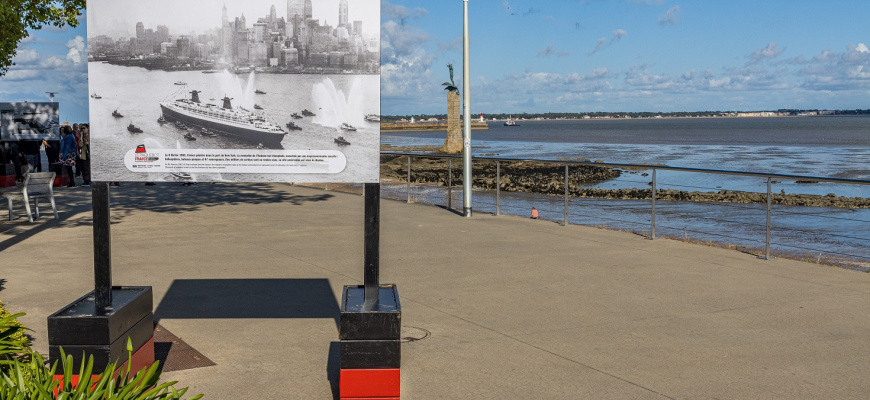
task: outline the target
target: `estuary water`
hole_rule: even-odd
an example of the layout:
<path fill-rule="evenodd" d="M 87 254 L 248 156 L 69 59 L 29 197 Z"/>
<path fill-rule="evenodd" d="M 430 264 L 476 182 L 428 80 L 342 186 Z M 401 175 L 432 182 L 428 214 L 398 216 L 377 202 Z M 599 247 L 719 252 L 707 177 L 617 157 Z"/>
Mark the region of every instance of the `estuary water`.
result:
<path fill-rule="evenodd" d="M 520 121 L 520 127 L 507 127 L 493 120 L 488 131 L 472 131 L 472 151 L 475 156 L 558 160 L 563 159 L 585 159 L 613 163 L 654 164 L 681 167 L 806 176 L 870 180 L 870 116 L 820 116 L 816 117 L 636 119 Z M 813 261 L 842 258 L 856 260 L 863 265 L 870 261 L 870 211 L 865 210 L 776 206 L 772 218 L 771 247 L 784 252 L 814 254 Z M 758 249 L 765 246 L 766 205 L 657 202 L 657 234 L 675 237 L 685 237 Z M 591 199 L 579 199 L 569 202 L 568 222 L 650 233 L 650 202 Z M 733 190 L 767 192 L 767 180 L 763 178 L 667 171 L 657 171 L 657 188 L 693 191 Z M 526 216 L 534 204 L 545 218 L 562 221 L 564 217 L 564 204 L 561 198 L 520 194 L 502 194 L 501 212 Z M 774 181 L 772 192 L 860 197 L 870 197 L 870 185 L 831 183 L 804 183 L 784 179 Z M 382 133 L 381 143 L 401 147 L 442 145 L 446 132 Z M 648 188 L 651 180 L 650 171 L 625 171 L 620 178 L 592 186 L 599 188 Z M 495 209 L 494 193 L 475 192 L 474 209 L 490 213 Z M 415 191 L 415 199 L 441 204 L 445 202 L 443 189 L 429 188 Z M 461 209 L 461 188 L 456 188 L 452 205 Z M 396 187 L 397 197 L 404 188 Z"/>

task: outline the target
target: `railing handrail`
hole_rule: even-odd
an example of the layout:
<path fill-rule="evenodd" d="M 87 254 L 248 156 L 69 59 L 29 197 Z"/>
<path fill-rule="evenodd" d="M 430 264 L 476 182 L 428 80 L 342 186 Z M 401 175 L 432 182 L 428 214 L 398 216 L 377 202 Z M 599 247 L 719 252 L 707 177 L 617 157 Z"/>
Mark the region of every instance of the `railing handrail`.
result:
<path fill-rule="evenodd" d="M 619 163 L 609 163 L 586 161 L 540 159 L 511 158 L 477 156 L 473 159 L 480 160 L 520 162 L 537 162 L 561 164 L 581 165 L 601 167 L 643 169 L 669 170 L 673 171 L 706 173 L 722 175 L 734 175 L 767 178 L 789 179 L 824 182 L 870 185 L 870 180 L 810 176 L 770 173 L 725 170 L 669 166 L 665 165 Z M 381 151 L 380 155 L 409 156 L 431 158 L 461 158 L 461 155 L 453 155 L 418 153 L 399 152 Z"/>

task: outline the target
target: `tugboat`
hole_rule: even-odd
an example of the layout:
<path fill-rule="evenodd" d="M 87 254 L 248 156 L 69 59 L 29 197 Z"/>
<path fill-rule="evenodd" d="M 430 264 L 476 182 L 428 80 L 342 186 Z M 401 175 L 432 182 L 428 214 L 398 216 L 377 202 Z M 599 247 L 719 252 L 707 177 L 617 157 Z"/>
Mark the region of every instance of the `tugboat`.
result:
<path fill-rule="evenodd" d="M 194 141 L 197 139 L 189 132 L 183 136 L 184 138 L 185 139 L 189 141 Z"/>
<path fill-rule="evenodd" d="M 92 98 L 97 99 L 101 99 L 102 97 L 95 92 L 91 95 Z"/>
<path fill-rule="evenodd" d="M 372 114 L 368 114 L 363 118 L 367 121 L 372 122 L 380 122 L 380 118 L 378 115 Z"/>
<path fill-rule="evenodd" d="M 301 112 L 303 116 L 315 116 L 316 114 L 307 109 L 303 109 Z"/>
<path fill-rule="evenodd" d="M 292 113 L 291 116 L 292 117 L 295 119 L 302 119 L 303 117 L 296 113 Z"/>
<path fill-rule="evenodd" d="M 180 121 L 176 121 L 175 123 L 175 127 L 179 129 L 186 130 L 188 129 L 186 125 L 184 123 Z"/>
<path fill-rule="evenodd" d="M 121 118 L 124 116 L 118 112 L 117 109 L 112 112 L 112 116 L 116 118 Z"/>
<path fill-rule="evenodd" d="M 213 132 L 208 130 L 208 129 L 203 127 L 202 129 L 201 127 L 201 132 L 200 132 L 202 136 L 211 137 L 217 136 L 215 135 L 217 134 Z"/>
<path fill-rule="evenodd" d="M 266 119 L 264 115 L 255 114 L 240 107 L 233 107 L 230 97 L 223 97 L 223 106 L 201 103 L 198 96 L 200 92 L 192 89 L 190 98 L 172 100 L 160 103 L 162 113 L 168 121 L 181 121 L 198 129 L 205 127 L 216 134 L 229 136 L 252 143 L 262 143 L 271 148 L 279 148 L 282 140 L 287 133 L 277 124 Z"/>
<path fill-rule="evenodd" d="M 335 140 L 334 138 L 334 142 L 340 146 L 345 146 L 350 145 L 350 141 L 349 143 L 343 136 L 338 136 Z"/>
<path fill-rule="evenodd" d="M 263 110 L 263 106 L 262 108 L 259 104 L 255 104 L 254 107 L 254 109 L 259 110 Z"/>
<path fill-rule="evenodd" d="M 288 129 L 289 130 L 302 130 L 302 128 L 298 126 L 293 122 L 291 121 L 286 124 L 286 126 Z"/>
<path fill-rule="evenodd" d="M 349 131 L 358 131 L 356 130 L 358 129 L 351 125 L 346 123 L 342 123 L 340 127 L 341 129 Z"/>
<path fill-rule="evenodd" d="M 167 122 L 162 115 L 158 118 L 157 122 L 162 125 L 163 124 Z"/>
<path fill-rule="evenodd" d="M 266 92 L 259 89 L 256 89 L 255 92 L 255 94 L 266 94 Z"/>
<path fill-rule="evenodd" d="M 143 130 L 137 127 L 131 122 L 128 126 L 127 129 L 129 132 L 134 133 L 142 133 L 143 131 Z"/>
<path fill-rule="evenodd" d="M 184 82 L 182 81 L 178 81 L 173 84 L 177 85 L 188 85 Z"/>

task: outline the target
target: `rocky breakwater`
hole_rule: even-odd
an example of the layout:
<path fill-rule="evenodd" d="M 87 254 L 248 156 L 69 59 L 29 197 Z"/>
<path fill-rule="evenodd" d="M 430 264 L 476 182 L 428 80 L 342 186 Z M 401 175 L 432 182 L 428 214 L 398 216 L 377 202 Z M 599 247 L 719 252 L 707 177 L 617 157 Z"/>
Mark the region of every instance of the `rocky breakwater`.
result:
<path fill-rule="evenodd" d="M 507 192 L 524 192 L 564 196 L 564 165 L 533 162 L 501 162 L 500 190 Z M 599 167 L 574 165 L 569 167 L 569 196 L 577 198 L 597 198 L 631 200 L 651 200 L 652 188 L 606 189 L 582 187 L 598 184 L 621 176 L 622 170 Z M 763 204 L 767 202 L 767 194 L 763 193 L 724 190 L 704 192 L 658 189 L 656 193 L 656 201 L 751 203 Z M 781 192 L 772 194 L 771 203 L 780 205 L 846 208 L 870 208 L 870 199 L 857 197 L 842 197 L 832 193 L 825 195 L 789 194 Z M 445 187 L 448 183 L 448 163 L 447 159 L 411 157 L 411 182 L 418 184 L 431 184 Z M 408 175 L 407 156 L 381 155 L 381 182 L 405 183 Z M 496 190 L 496 163 L 492 161 L 475 160 L 473 170 L 473 185 L 475 189 Z M 454 158 L 452 169 L 452 185 L 462 186 L 462 161 Z"/>
<path fill-rule="evenodd" d="M 500 187 L 502 191 L 538 193 L 552 195 L 564 194 L 565 172 L 564 165 L 533 162 L 500 162 Z M 448 173 L 448 159 L 412 157 L 410 181 L 419 184 L 434 184 L 440 186 L 447 186 L 451 174 L 453 186 L 462 186 L 462 160 L 453 159 L 452 173 Z M 600 167 L 575 165 L 569 168 L 569 187 L 578 187 L 582 185 L 595 185 L 620 176 L 621 170 Z M 381 161 L 381 179 L 385 182 L 406 182 L 408 174 L 407 163 L 407 156 L 383 155 Z M 497 182 L 497 167 L 495 161 L 475 160 L 472 171 L 473 188 L 495 190 Z"/>
<path fill-rule="evenodd" d="M 722 190 L 715 192 L 683 191 L 668 189 L 658 189 L 656 193 L 656 199 L 666 201 L 713 202 L 744 203 L 767 203 L 767 193 Z M 842 197 L 832 193 L 826 195 L 788 194 L 780 192 L 772 194 L 771 203 L 781 205 L 819 207 L 852 208 L 870 208 L 870 199 L 855 197 Z M 652 189 L 606 189 L 578 188 L 569 190 L 569 196 L 584 197 L 635 200 L 651 200 Z"/>

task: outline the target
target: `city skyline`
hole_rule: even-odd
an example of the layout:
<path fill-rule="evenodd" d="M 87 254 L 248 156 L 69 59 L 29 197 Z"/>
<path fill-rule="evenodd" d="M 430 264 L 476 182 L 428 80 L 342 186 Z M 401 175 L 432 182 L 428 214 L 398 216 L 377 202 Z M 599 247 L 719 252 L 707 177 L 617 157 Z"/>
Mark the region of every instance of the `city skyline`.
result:
<path fill-rule="evenodd" d="M 274 6 L 277 16 L 287 20 L 288 5 L 292 0 L 277 1 L 273 0 L 254 0 L 242 2 L 234 2 L 222 0 L 191 0 L 180 2 L 169 0 L 159 0 L 148 2 L 128 2 L 109 0 L 90 0 L 92 7 L 91 16 L 96 22 L 89 25 L 88 32 L 93 32 L 97 35 L 103 34 L 111 36 L 136 36 L 135 25 L 141 21 L 145 27 L 154 29 L 159 25 L 166 26 L 178 35 L 200 34 L 221 29 L 222 7 L 226 7 L 228 15 L 235 17 L 244 15 L 249 22 L 256 22 L 257 18 L 269 15 L 270 9 Z M 312 2 L 312 18 L 334 27 L 338 25 L 340 0 L 316 0 Z M 348 5 L 351 20 L 376 21 L 379 15 L 379 9 L 371 7 L 364 7 L 372 1 L 350 1 Z M 174 12 L 170 13 L 156 12 L 165 4 L 171 4 Z M 379 30 L 369 27 L 364 33 L 373 37 L 379 37 Z M 103 17 L 94 13 L 103 13 L 124 17 L 120 18 Z"/>

